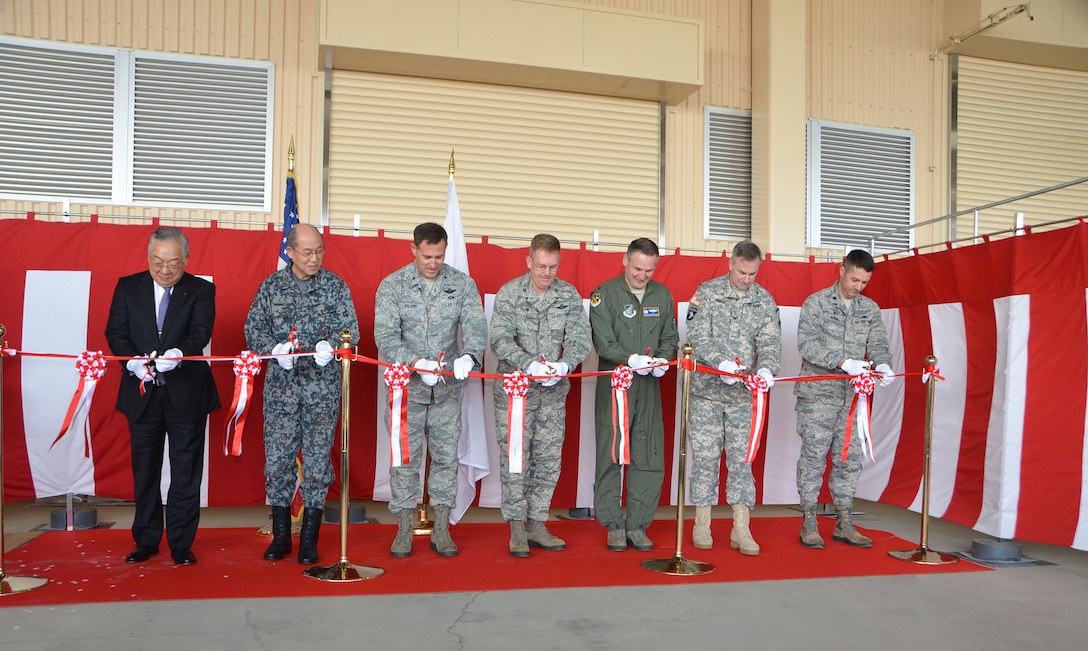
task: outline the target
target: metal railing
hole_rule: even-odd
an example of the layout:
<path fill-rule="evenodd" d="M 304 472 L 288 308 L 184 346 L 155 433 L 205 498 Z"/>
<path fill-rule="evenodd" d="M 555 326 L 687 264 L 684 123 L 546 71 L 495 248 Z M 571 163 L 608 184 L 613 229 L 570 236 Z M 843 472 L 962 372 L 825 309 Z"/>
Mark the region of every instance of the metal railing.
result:
<path fill-rule="evenodd" d="M 1088 182 L 1088 176 L 1086 176 L 1045 188 L 966 209 L 921 222 L 891 229 L 871 236 L 869 240 L 869 249 L 871 253 L 876 251 L 877 242 L 883 238 L 897 233 L 908 232 L 921 227 L 952 220 L 967 214 L 973 214 L 972 235 L 956 239 L 951 238 L 945 241 L 891 252 L 885 255 L 892 256 L 916 250 L 920 248 L 942 246 L 969 241 L 976 243 L 980 238 L 1017 233 L 1026 229 L 1022 223 L 1014 224 L 1011 228 L 984 234 L 979 233 L 980 213 L 985 210 Z M 1045 227 L 1079 220 L 1082 217 L 1072 217 L 1033 225 L 1031 228 Z"/>

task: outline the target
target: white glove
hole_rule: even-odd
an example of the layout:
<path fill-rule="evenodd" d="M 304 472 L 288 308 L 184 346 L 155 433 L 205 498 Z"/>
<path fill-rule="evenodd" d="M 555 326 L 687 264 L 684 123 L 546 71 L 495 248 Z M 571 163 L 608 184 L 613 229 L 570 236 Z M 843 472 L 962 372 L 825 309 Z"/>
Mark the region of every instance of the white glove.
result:
<path fill-rule="evenodd" d="M 156 372 L 163 373 L 168 372 L 173 370 L 177 367 L 179 363 L 176 359 L 183 356 L 182 351 L 176 348 L 171 348 L 166 351 L 160 356 L 156 358 L 155 363 Z"/>
<path fill-rule="evenodd" d="M 774 386 L 775 380 L 772 373 L 766 368 L 762 368 L 757 371 L 757 375 L 765 380 L 767 384 L 769 389 Z"/>
<path fill-rule="evenodd" d="M 154 379 L 147 365 L 149 358 L 148 356 L 138 356 L 128 361 L 126 365 L 127 370 L 143 382 L 153 381 Z"/>
<path fill-rule="evenodd" d="M 413 366 L 417 369 L 422 369 L 425 371 L 436 371 L 441 367 L 437 361 L 425 359 L 419 359 Z M 417 371 L 421 380 L 426 385 L 432 387 L 438 383 L 440 376 L 435 373 Z"/>
<path fill-rule="evenodd" d="M 555 372 L 548 364 L 537 361 L 532 361 L 529 365 L 526 371 L 527 375 L 534 377 L 533 381 L 542 384 L 551 378 L 542 376 L 550 376 Z"/>
<path fill-rule="evenodd" d="M 719 364 L 718 370 L 723 372 L 736 374 L 740 371 L 744 370 L 743 366 L 739 365 L 736 361 L 727 359 Z M 721 379 L 726 385 L 733 385 L 740 381 L 741 378 L 723 375 L 722 374 Z"/>
<path fill-rule="evenodd" d="M 640 375 L 644 376 L 649 374 L 651 369 L 649 368 L 653 361 L 652 357 L 645 355 L 636 354 L 631 355 L 628 359 L 627 364 L 631 369 Z"/>
<path fill-rule="evenodd" d="M 660 365 L 652 368 L 652 372 L 653 376 L 659 378 L 665 375 L 669 368 L 667 365 L 670 361 L 659 357 L 654 357 L 651 364 Z"/>
<path fill-rule="evenodd" d="M 281 368 L 289 371 L 293 369 L 294 361 L 294 357 L 286 356 L 287 353 L 291 353 L 294 345 L 290 342 L 281 342 L 273 347 L 271 353 Z"/>
<path fill-rule="evenodd" d="M 334 358 L 333 349 L 330 343 L 322 339 L 315 344 L 315 352 L 313 356 L 314 361 L 319 367 L 323 367 L 329 364 Z"/>
<path fill-rule="evenodd" d="M 876 372 L 881 375 L 880 386 L 884 387 L 888 386 L 894 382 L 895 378 L 894 372 L 892 370 L 887 364 L 878 364 L 875 369 Z"/>
<path fill-rule="evenodd" d="M 569 372 L 569 367 L 567 363 L 563 362 L 547 363 L 547 365 L 551 372 L 552 377 L 541 382 L 542 386 L 547 387 L 552 387 L 559 383 Z"/>
<path fill-rule="evenodd" d="M 868 371 L 871 368 L 869 362 L 862 360 L 857 360 L 848 358 L 842 363 L 840 367 L 843 371 L 852 376 L 856 376 Z"/>
<path fill-rule="evenodd" d="M 474 367 L 475 363 L 471 355 L 467 354 L 464 354 L 456 359 L 453 364 L 453 371 L 455 379 L 460 380 L 466 380 Z"/>

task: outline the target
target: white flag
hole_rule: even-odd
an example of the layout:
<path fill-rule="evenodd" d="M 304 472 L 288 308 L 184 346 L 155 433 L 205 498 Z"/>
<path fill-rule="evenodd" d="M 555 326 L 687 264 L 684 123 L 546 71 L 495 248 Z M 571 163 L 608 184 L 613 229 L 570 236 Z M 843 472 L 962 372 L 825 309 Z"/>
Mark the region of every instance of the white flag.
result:
<path fill-rule="evenodd" d="M 470 378 L 462 384 L 462 430 L 458 446 L 458 480 L 456 504 L 451 511 L 451 523 L 457 523 L 475 500 L 477 482 L 490 474 L 490 465 L 486 427 L 484 421 L 483 384 L 481 378 Z M 444 227 L 448 235 L 445 263 L 468 275 L 469 269 L 466 243 L 454 178 L 451 173 L 449 180 L 447 210 Z"/>

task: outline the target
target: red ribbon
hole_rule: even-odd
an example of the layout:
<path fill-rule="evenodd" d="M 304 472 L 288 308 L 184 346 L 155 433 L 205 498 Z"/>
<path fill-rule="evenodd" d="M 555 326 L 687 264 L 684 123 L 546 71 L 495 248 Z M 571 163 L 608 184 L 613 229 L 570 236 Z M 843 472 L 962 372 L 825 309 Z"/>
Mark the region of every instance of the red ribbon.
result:
<path fill-rule="evenodd" d="M 262 363 L 260 356 L 256 353 L 248 350 L 242 352 L 233 361 L 233 369 L 235 376 L 234 394 L 231 409 L 231 415 L 227 422 L 224 449 L 224 456 L 240 456 L 242 452 L 242 441 L 247 413 L 252 402 L 254 379 L 260 372 Z"/>
<path fill-rule="evenodd" d="M 760 446 L 761 438 L 767 415 L 768 406 L 767 393 L 770 387 L 765 379 L 757 374 L 750 374 L 745 377 L 745 384 L 752 393 L 752 415 L 749 442 L 746 457 L 746 463 L 753 463 Z"/>
<path fill-rule="evenodd" d="M 626 395 L 633 381 L 633 372 L 629 366 L 622 365 L 615 368 L 612 372 L 611 380 L 612 392 L 612 423 L 613 427 L 612 454 L 613 463 L 625 465 L 630 463 L 629 403 Z"/>
<path fill-rule="evenodd" d="M 519 474 L 523 472 L 524 462 L 524 425 L 526 409 L 525 398 L 528 392 L 529 384 L 528 376 L 518 370 L 503 376 L 502 387 L 508 398 L 508 458 L 509 472 L 513 474 Z"/>
<path fill-rule="evenodd" d="M 408 464 L 410 460 L 407 389 L 411 373 L 405 364 L 396 364 L 386 368 L 383 374 L 384 381 L 389 389 L 390 419 L 390 467 L 397 467 Z"/>
<path fill-rule="evenodd" d="M 872 395 L 876 385 L 876 381 L 870 373 L 863 373 L 852 377 L 850 381 L 855 393 L 850 409 L 847 422 L 844 443 L 840 459 L 844 462 L 848 460 L 849 449 L 854 421 L 856 416 L 859 436 L 861 440 L 863 455 L 867 452 L 871 460 L 875 461 L 870 426 L 870 407 L 868 397 Z"/>
<path fill-rule="evenodd" d="M 76 369 L 81 376 L 81 380 L 74 393 L 65 416 L 58 435 L 51 445 L 50 449 L 72 430 L 82 429 L 84 434 L 84 454 L 86 458 L 90 458 L 90 441 L 88 415 L 98 381 L 105 375 L 107 364 L 106 358 L 101 351 L 85 351 L 79 355 L 76 361 Z"/>

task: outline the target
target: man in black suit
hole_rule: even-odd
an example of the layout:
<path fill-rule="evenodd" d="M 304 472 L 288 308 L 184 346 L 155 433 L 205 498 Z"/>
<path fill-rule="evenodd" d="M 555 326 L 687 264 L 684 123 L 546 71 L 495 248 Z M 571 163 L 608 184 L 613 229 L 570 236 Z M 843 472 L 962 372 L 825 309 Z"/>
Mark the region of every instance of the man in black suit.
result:
<path fill-rule="evenodd" d="M 170 485 L 165 513 L 167 539 L 176 565 L 190 565 L 197 562 L 191 548 L 199 521 L 200 494 L 207 414 L 221 406 L 208 362 L 176 360 L 180 357 L 201 355 L 212 334 L 215 312 L 215 285 L 185 272 L 190 249 L 186 236 L 177 228 L 160 227 L 152 233 L 148 247 L 148 271 L 120 278 L 113 297 L 105 335 L 113 355 L 134 358 L 121 363 L 126 371 L 121 381 L 116 408 L 129 419 L 135 502 L 135 513 L 132 531 L 136 547 L 126 556 L 126 563 L 144 562 L 157 553 L 164 526 L 160 487 L 164 442 L 169 434 Z"/>

